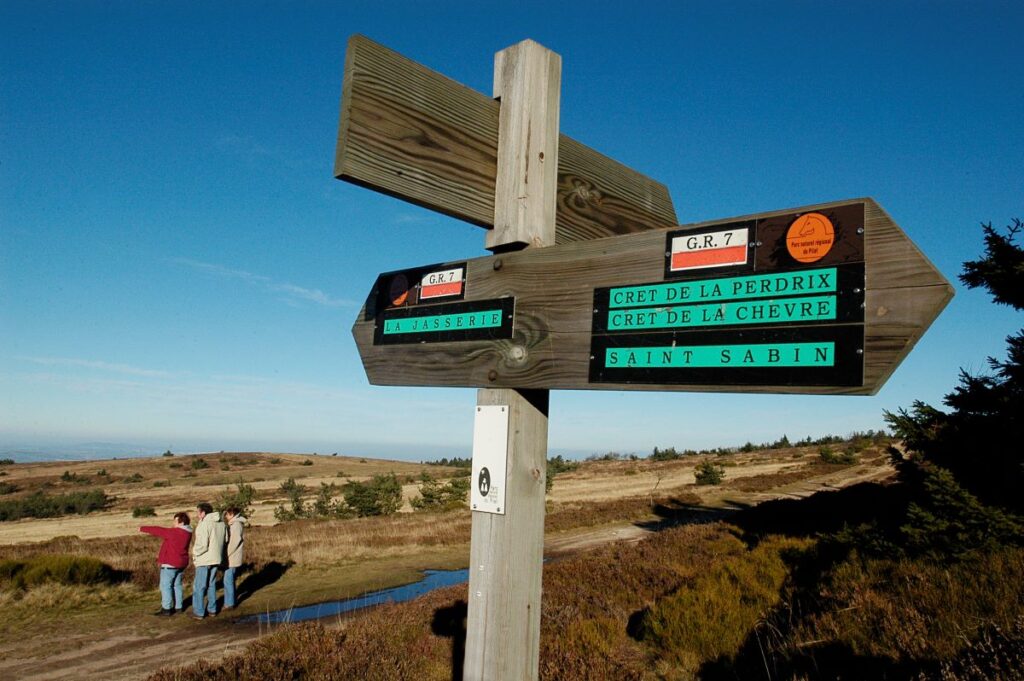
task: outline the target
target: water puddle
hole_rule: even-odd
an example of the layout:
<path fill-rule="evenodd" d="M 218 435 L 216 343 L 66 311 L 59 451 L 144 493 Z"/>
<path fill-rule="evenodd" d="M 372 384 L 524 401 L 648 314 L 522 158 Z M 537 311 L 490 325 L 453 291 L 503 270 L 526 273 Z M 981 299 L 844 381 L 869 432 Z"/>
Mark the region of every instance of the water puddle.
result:
<path fill-rule="evenodd" d="M 397 603 L 407 601 L 436 589 L 468 582 L 468 569 L 459 570 L 429 570 L 424 572 L 424 580 L 397 587 L 367 593 L 348 599 L 321 603 L 265 613 L 240 619 L 238 622 L 267 624 L 290 623 L 319 619 L 333 616 L 387 603 Z"/>

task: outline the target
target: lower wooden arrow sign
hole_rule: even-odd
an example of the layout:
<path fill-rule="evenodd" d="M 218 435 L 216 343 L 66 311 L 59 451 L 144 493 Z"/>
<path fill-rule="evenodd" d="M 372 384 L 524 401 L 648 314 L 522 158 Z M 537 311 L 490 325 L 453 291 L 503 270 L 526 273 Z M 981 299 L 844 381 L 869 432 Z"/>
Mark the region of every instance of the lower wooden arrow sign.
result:
<path fill-rule="evenodd" d="M 352 330 L 370 383 L 383 385 L 840 394 L 875 394 L 953 296 L 953 288 L 875 201 L 858 199 L 503 254 L 380 274 Z"/>

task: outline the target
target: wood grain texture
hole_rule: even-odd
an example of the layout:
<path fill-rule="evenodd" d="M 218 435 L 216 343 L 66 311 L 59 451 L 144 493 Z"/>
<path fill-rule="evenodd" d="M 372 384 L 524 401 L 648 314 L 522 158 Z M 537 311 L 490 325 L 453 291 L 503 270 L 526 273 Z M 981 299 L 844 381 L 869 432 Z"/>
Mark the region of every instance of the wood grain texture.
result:
<path fill-rule="evenodd" d="M 335 176 L 485 227 L 493 227 L 500 103 L 410 60 L 362 36 L 354 36 L 348 41 L 334 172 Z M 556 243 L 630 233 L 677 224 L 675 209 L 665 186 L 569 138 L 559 134 L 557 173 Z"/>
<path fill-rule="evenodd" d="M 836 394 L 875 394 L 953 296 L 953 288 L 872 199 L 858 199 L 689 225 L 695 228 L 747 219 L 815 210 L 851 203 L 865 204 L 865 353 L 864 384 L 859 387 L 797 387 L 789 386 L 721 387 L 701 385 L 589 384 L 590 341 L 594 288 L 662 281 L 665 231 L 660 230 L 475 259 L 467 263 L 467 300 L 514 296 L 516 300 L 515 332 L 512 339 L 501 341 L 449 343 L 379 347 L 372 346 L 373 320 L 357 322 L 352 329 L 371 383 L 386 385 L 426 385 L 568 389 Z"/>

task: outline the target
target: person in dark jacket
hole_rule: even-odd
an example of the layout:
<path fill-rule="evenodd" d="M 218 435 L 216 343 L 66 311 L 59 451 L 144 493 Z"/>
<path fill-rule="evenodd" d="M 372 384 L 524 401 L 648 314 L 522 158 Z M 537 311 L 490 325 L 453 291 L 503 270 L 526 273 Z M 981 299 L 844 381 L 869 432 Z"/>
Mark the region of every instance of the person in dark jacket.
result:
<path fill-rule="evenodd" d="M 192 536 L 189 514 L 182 512 L 174 514 L 174 526 L 170 528 L 151 526 L 140 527 L 140 531 L 163 539 L 157 558 L 160 571 L 161 610 L 155 614 L 169 616 L 183 610 L 183 573 L 188 564 L 188 551 Z"/>

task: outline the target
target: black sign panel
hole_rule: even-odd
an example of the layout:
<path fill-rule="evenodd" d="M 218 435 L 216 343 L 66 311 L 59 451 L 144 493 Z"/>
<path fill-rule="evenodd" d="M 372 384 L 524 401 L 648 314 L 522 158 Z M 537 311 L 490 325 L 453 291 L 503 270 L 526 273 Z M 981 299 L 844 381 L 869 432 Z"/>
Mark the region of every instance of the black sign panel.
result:
<path fill-rule="evenodd" d="M 507 297 L 498 299 L 406 307 L 386 309 L 377 316 L 374 331 L 374 345 L 409 344 L 479 340 L 492 340 L 512 338 L 513 332 L 515 298 Z"/>
<path fill-rule="evenodd" d="M 595 383 L 697 385 L 859 386 L 863 384 L 864 327 L 860 325 L 763 328 L 726 331 L 637 333 L 592 336 L 589 382 Z"/>

